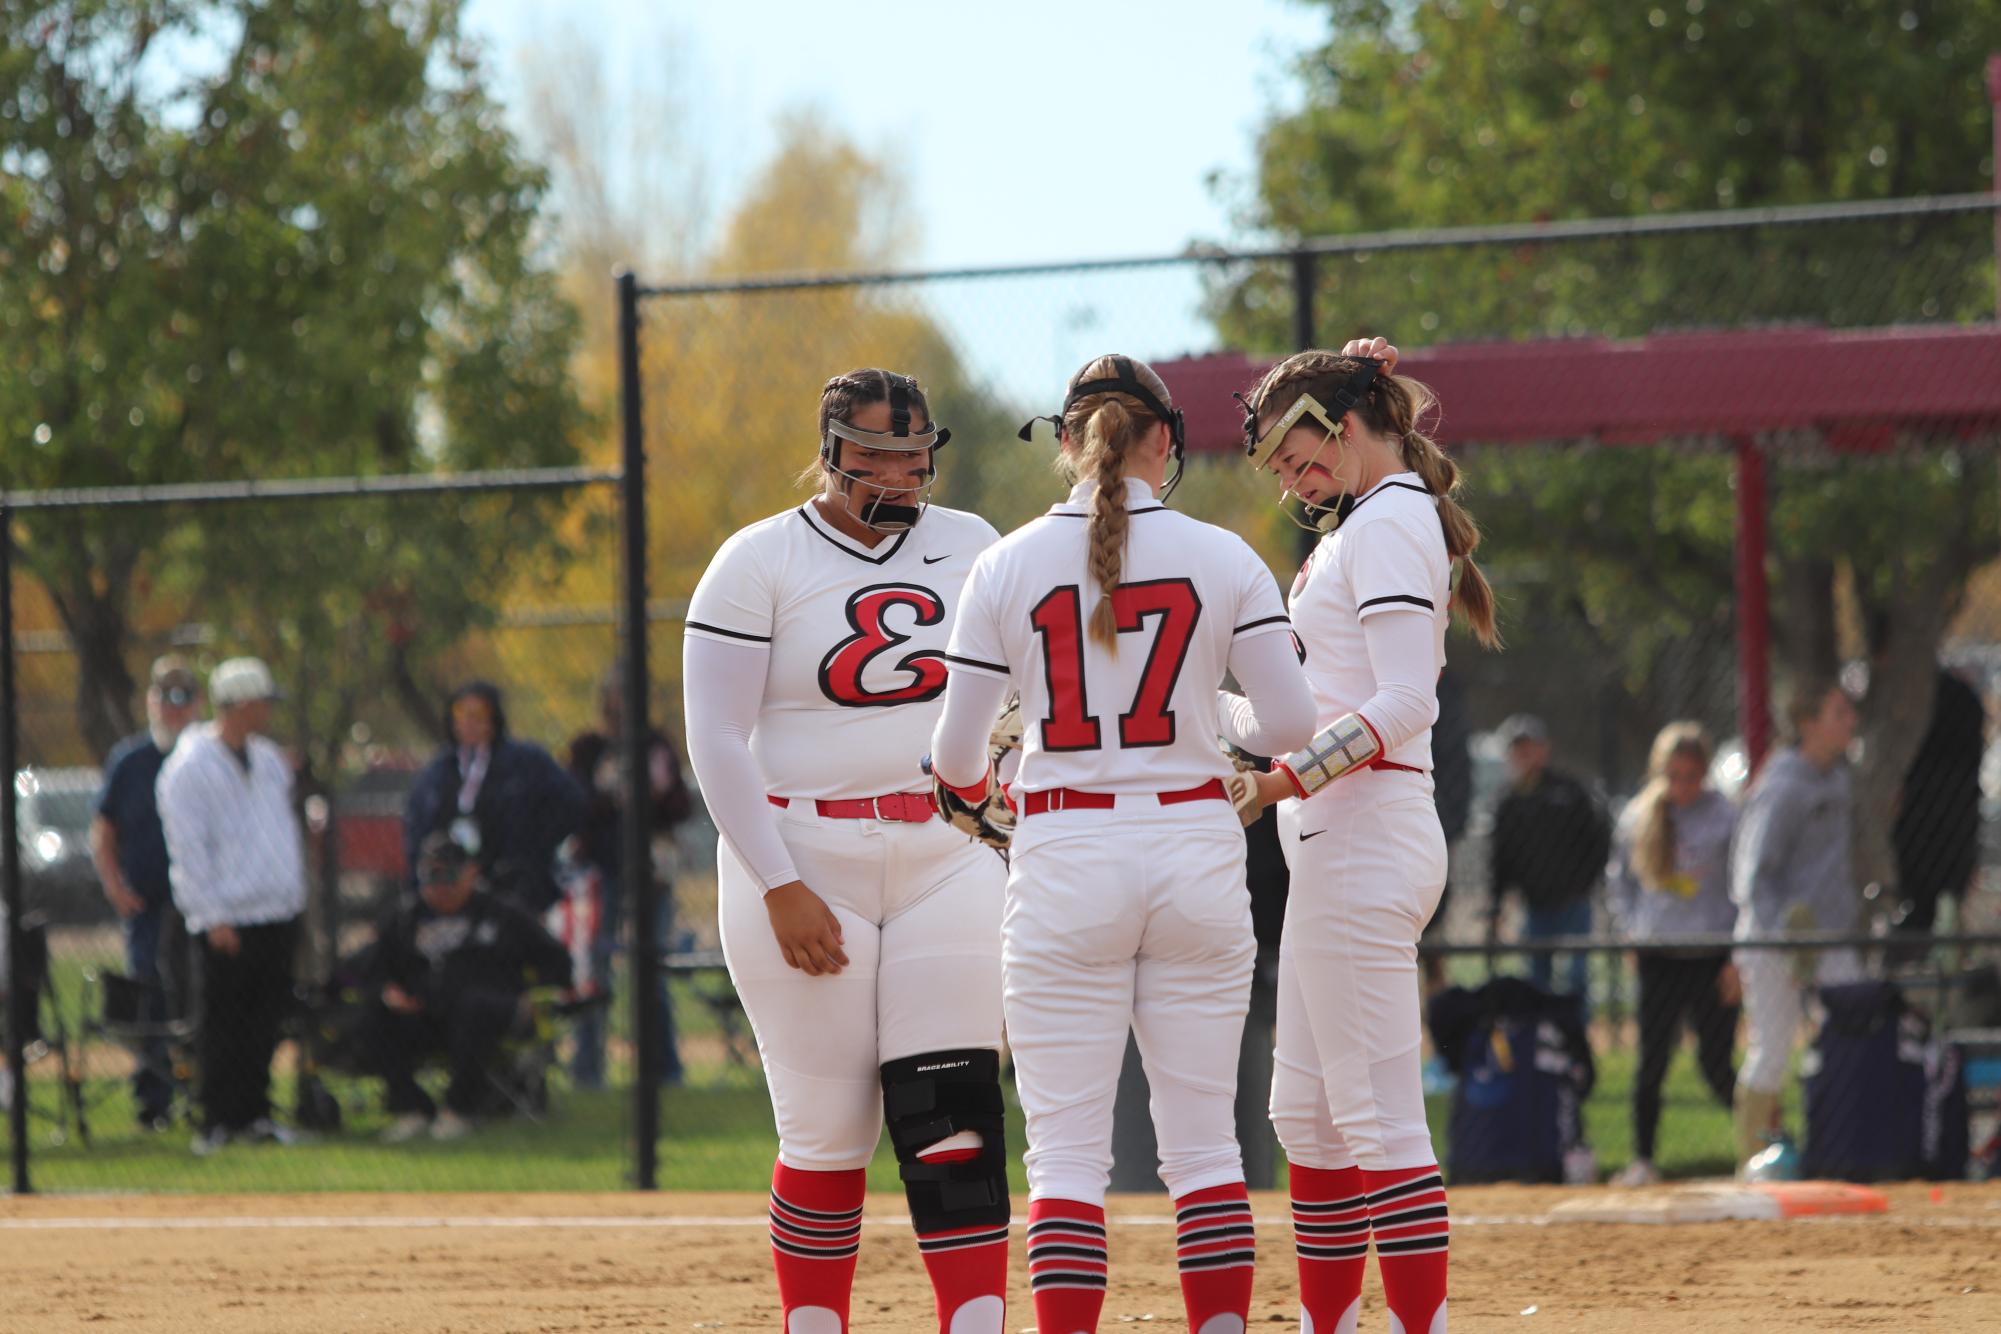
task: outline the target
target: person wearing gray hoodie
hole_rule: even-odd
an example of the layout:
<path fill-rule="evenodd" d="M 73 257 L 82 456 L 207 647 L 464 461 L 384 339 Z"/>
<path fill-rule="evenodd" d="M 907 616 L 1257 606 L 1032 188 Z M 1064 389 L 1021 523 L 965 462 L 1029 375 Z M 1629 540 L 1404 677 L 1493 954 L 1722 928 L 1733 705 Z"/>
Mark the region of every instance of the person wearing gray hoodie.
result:
<path fill-rule="evenodd" d="M 1729 857 L 1738 814 L 1729 799 L 1705 782 L 1715 748 L 1700 723 L 1675 721 L 1662 729 L 1652 745 L 1647 783 L 1621 814 L 1608 873 L 1609 907 L 1627 938 L 1641 944 L 1691 937 L 1728 937 L 1737 914 L 1730 896 Z M 1732 1061 L 1739 1011 L 1739 980 L 1726 947 L 1649 950 L 1638 952 L 1639 1061 L 1633 1092 L 1634 1159 L 1614 1183 L 1636 1187 L 1660 1180 L 1653 1158 L 1662 1105 L 1661 1087 L 1685 1026 L 1697 1039 L 1700 1071 L 1722 1105 L 1732 1106 L 1735 1080 Z"/>
<path fill-rule="evenodd" d="M 1815 682 L 1793 695 L 1785 714 L 1794 742 L 1771 757 L 1752 785 L 1740 822 L 1731 868 L 1732 895 L 1738 910 L 1735 934 L 1739 940 L 1814 931 L 1849 931 L 1856 927 L 1861 905 L 1852 874 L 1853 794 L 1845 757 L 1859 721 L 1856 709 L 1842 689 L 1832 682 Z M 1812 987 L 1856 980 L 1860 962 L 1851 948 L 1805 952 L 1740 948 L 1735 953 L 1749 1026 L 1747 1049 L 1736 1087 L 1735 1120 L 1740 1167 L 1782 1128 L 1781 1102 L 1791 1053 Z"/>

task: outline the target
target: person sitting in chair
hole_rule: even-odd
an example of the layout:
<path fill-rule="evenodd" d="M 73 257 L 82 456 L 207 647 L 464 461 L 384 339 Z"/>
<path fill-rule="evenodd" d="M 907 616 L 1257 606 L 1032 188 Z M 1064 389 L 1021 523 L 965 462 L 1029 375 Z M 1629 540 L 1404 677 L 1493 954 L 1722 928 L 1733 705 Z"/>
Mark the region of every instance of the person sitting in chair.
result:
<path fill-rule="evenodd" d="M 480 1107 L 488 1073 L 504 1040 L 527 1023 L 530 987 L 570 985 L 572 967 L 567 953 L 531 916 L 483 886 L 477 862 L 444 831 L 424 839 L 418 862 L 419 891 L 382 922 L 368 972 L 369 1011 L 362 1042 L 386 1084 L 391 1123 L 383 1139 L 400 1143 L 427 1131 L 436 1139 L 457 1139 L 467 1133 Z M 450 1078 L 442 1111 L 414 1077 L 420 1060 L 435 1053 L 445 1057 Z"/>

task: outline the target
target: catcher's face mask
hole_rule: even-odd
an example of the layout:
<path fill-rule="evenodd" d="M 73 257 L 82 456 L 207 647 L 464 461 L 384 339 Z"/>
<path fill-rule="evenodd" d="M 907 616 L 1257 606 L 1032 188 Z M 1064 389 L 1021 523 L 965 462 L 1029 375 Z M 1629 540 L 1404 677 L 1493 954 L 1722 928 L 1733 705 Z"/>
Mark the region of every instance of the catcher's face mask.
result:
<path fill-rule="evenodd" d="M 1331 410 L 1312 395 L 1304 394 L 1261 431 L 1257 413 L 1241 394 L 1234 395 L 1243 406 L 1246 453 L 1254 467 L 1270 469 L 1286 483 L 1277 503 L 1288 519 L 1304 530 L 1326 533 L 1335 530 L 1353 507 L 1354 499 L 1340 478 L 1347 461 L 1346 416 L 1381 370 L 1381 361 L 1361 358 L 1363 364 L 1333 395 L 1337 406 Z M 1337 490 L 1318 501 L 1308 499 L 1297 489 L 1309 473 L 1323 474 Z M 1320 438 L 1303 453 L 1284 444 L 1289 435 L 1303 423 L 1320 434 Z M 1331 442 L 1336 449 L 1332 462 L 1321 462 Z"/>
<path fill-rule="evenodd" d="M 1069 391 L 1058 414 L 1033 417 L 1019 429 L 1018 437 L 1024 441 L 1033 441 L 1046 432 L 1060 442 L 1063 421 L 1076 402 L 1096 394 L 1121 391 L 1136 398 L 1156 417 L 1168 425 L 1173 468 L 1160 493 L 1163 503 L 1168 500 L 1181 479 L 1185 466 L 1185 420 L 1182 411 L 1164 404 L 1137 375 L 1129 358 L 1113 356 L 1114 376 L 1081 382 Z"/>
<path fill-rule="evenodd" d="M 951 432 L 928 420 L 921 430 L 912 430 L 912 403 L 916 387 L 908 377 L 887 371 L 890 430 L 880 432 L 864 430 L 844 421 L 830 420 L 821 445 L 821 458 L 828 471 L 840 479 L 839 488 L 843 495 L 852 496 L 858 484 L 871 492 L 855 512 L 862 524 L 881 532 L 903 531 L 914 526 L 928 505 L 936 477 L 932 451 L 948 442 Z M 907 484 L 887 485 L 862 460 L 844 468 L 840 448 L 843 440 L 873 451 L 923 455 L 924 466 Z"/>

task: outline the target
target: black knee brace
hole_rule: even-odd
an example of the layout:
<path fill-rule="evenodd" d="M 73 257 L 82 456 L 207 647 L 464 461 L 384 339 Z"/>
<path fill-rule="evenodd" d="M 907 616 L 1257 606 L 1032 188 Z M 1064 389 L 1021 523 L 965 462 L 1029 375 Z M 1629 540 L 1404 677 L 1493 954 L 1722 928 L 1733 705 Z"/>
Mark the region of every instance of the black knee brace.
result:
<path fill-rule="evenodd" d="M 981 1049 L 963 1049 L 929 1053 L 888 1062 L 881 1066 L 886 1120 L 916 1231 L 921 1234 L 974 1226 L 1006 1226 L 1010 1217 L 998 1052 Z M 976 1157 L 961 1162 L 925 1163 L 918 1152 L 965 1130 L 978 1133 L 983 1143 Z"/>

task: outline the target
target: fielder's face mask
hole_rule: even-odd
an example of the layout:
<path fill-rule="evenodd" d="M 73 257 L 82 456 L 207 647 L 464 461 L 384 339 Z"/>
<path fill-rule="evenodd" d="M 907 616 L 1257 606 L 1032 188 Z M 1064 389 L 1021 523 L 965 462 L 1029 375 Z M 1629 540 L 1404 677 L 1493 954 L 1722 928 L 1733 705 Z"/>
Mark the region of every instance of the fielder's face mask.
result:
<path fill-rule="evenodd" d="M 930 420 L 921 431 L 912 431 L 912 406 L 917 387 L 909 377 L 886 371 L 891 425 L 887 432 L 870 432 L 839 420 L 830 420 L 821 445 L 821 458 L 827 469 L 842 480 L 842 494 L 850 494 L 857 483 L 873 490 L 876 494 L 862 505 L 857 517 L 867 527 L 884 532 L 904 531 L 914 526 L 928 505 L 936 477 L 931 451 L 948 443 L 950 432 Z M 912 486 L 886 487 L 865 468 L 845 469 L 840 462 L 840 442 L 845 440 L 872 450 L 924 453 L 926 466 Z"/>
<path fill-rule="evenodd" d="M 1166 502 L 1180 481 L 1185 467 L 1185 420 L 1181 409 L 1169 407 L 1156 396 L 1137 375 L 1129 358 L 1113 356 L 1114 376 L 1081 382 L 1069 391 L 1058 415 L 1033 417 L 1019 429 L 1018 438 L 1033 442 L 1041 431 L 1038 424 L 1048 423 L 1056 440 L 1060 442 L 1063 421 L 1077 401 L 1099 393 L 1120 392 L 1136 398 L 1157 418 L 1169 426 L 1173 470 L 1160 491 L 1160 501 Z"/>
<path fill-rule="evenodd" d="M 1344 489 L 1331 504 L 1311 502 L 1296 492 L 1297 479 L 1318 463 L 1329 442 L 1336 442 L 1337 456 L 1327 471 L 1337 478 L 1346 462 L 1345 420 L 1348 413 L 1362 398 L 1384 365 L 1377 359 L 1361 358 L 1362 365 L 1333 394 L 1336 406 L 1332 411 L 1311 395 L 1303 394 L 1261 433 L 1258 428 L 1256 411 L 1241 394 L 1233 395 L 1244 408 L 1244 430 L 1247 455 L 1254 467 L 1275 469 L 1274 457 L 1289 433 L 1304 421 L 1324 432 L 1311 454 L 1300 463 L 1296 477 L 1279 496 L 1279 506 L 1288 519 L 1304 530 L 1324 533 L 1334 531 L 1352 509 L 1356 499 Z M 1298 512 L 1287 505 L 1288 498 L 1298 503 Z"/>

